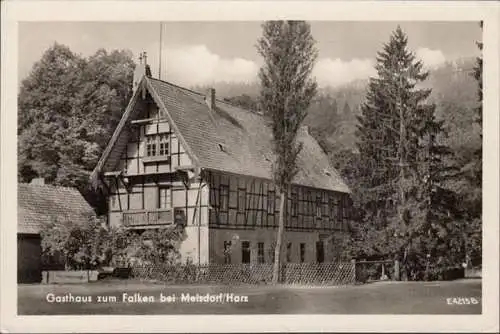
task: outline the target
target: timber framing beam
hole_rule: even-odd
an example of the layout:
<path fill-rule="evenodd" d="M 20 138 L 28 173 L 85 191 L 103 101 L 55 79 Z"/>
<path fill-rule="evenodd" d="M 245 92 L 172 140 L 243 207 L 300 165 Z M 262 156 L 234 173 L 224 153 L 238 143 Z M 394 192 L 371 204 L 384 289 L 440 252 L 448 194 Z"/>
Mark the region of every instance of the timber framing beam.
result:
<path fill-rule="evenodd" d="M 131 120 L 129 123 L 132 125 L 138 125 L 151 123 L 156 122 L 167 121 L 167 119 L 165 118 L 158 118 L 154 117 L 154 118 L 141 119 L 135 120 Z"/>

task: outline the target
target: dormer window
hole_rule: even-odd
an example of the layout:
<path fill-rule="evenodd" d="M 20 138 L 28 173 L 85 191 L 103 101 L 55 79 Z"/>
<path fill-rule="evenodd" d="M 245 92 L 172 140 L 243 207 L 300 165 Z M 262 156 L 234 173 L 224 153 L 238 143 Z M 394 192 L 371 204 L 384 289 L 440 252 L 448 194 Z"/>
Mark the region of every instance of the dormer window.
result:
<path fill-rule="evenodd" d="M 226 152 L 226 149 L 224 144 L 220 143 L 218 143 L 219 150 L 223 152 Z"/>

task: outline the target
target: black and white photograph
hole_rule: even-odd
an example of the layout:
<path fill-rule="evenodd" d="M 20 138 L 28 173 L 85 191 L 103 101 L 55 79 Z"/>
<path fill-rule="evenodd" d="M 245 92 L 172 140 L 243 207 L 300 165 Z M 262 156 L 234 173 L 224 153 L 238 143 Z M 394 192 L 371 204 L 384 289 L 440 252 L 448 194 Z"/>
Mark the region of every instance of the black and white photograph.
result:
<path fill-rule="evenodd" d="M 498 124 L 487 130 L 487 120 L 498 122 L 498 105 L 484 106 L 487 93 L 498 103 L 498 49 L 498 29 L 495 44 L 488 45 L 485 30 L 498 27 L 498 18 L 487 21 L 487 15 L 455 20 L 377 19 L 369 15 L 363 20 L 284 15 L 274 18 L 177 19 L 171 15 L 166 19 L 68 19 L 18 20 L 13 38 L 17 39 L 10 98 L 14 109 L 6 111 L 2 92 L 2 152 L 7 146 L 14 152 L 8 169 L 2 166 L 2 181 L 10 178 L 13 189 L 2 188 L 2 212 L 9 211 L 9 223 L 2 213 L 2 239 L 9 238 L 8 269 L 14 285 L 2 281 L 2 290 L 16 290 L 10 308 L 14 317 L 37 316 L 82 318 L 80 328 L 93 329 L 86 316 L 194 316 L 253 316 L 296 316 L 317 316 L 401 315 L 410 316 L 479 316 L 498 311 L 498 288 L 490 287 L 498 278 L 498 239 L 498 187 Z M 486 190 L 495 201 L 485 223 Z M 498 322 L 489 321 L 482 331 L 498 331 Z M 483 7 L 483 12 L 498 11 L 498 4 Z M 485 50 L 493 51 L 493 62 L 485 61 Z M 497 81 L 489 91 L 487 75 Z M 483 239 L 490 233 L 489 252 Z M 6 127 L 4 113 L 12 114 Z M 160 5 L 168 10 L 169 0 Z"/>

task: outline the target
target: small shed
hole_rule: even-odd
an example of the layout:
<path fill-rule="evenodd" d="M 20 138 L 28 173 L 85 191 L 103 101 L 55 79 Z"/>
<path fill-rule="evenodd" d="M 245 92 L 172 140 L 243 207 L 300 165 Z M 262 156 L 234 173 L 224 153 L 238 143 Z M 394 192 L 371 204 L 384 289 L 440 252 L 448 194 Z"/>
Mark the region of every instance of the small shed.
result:
<path fill-rule="evenodd" d="M 95 214 L 92 208 L 86 201 L 78 190 L 74 188 L 46 185 L 43 179 L 38 178 L 33 180 L 30 184 L 22 183 L 18 184 L 18 222 L 17 239 L 18 283 L 36 283 L 41 282 L 42 276 L 42 252 L 40 231 L 44 225 L 54 219 L 62 218 L 60 220 L 70 221 L 76 223 L 85 223 L 89 215 Z"/>

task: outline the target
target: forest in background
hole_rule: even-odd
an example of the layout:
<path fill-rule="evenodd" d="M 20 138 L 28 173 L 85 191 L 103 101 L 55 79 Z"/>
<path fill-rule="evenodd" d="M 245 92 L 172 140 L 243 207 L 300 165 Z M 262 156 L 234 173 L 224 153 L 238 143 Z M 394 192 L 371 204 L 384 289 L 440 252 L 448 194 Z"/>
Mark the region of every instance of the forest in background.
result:
<path fill-rule="evenodd" d="M 437 104 L 436 113 L 437 117 L 444 120 L 450 136 L 450 145 L 458 151 L 462 149 L 470 152 L 482 144 L 479 137 L 480 129 L 474 123 L 474 109 L 477 105 L 477 83 L 472 74 L 476 58 L 463 58 L 452 62 L 448 61 L 439 66 L 430 70 L 430 74 L 423 87 L 432 88 L 430 100 Z M 360 115 L 360 107 L 365 98 L 368 79 L 364 80 L 357 80 L 347 84 L 334 87 L 319 87 L 317 95 L 308 111 L 308 115 L 304 122 L 325 150 L 333 158 L 338 152 L 356 150 L 356 138 L 355 133 L 357 122 L 356 116 Z M 258 109 L 259 86 L 255 83 L 235 83 L 217 82 L 213 86 L 216 90 L 218 97 L 237 105 L 250 109 Z M 190 89 L 201 92 L 209 88 L 208 86 L 194 86 Z"/>

